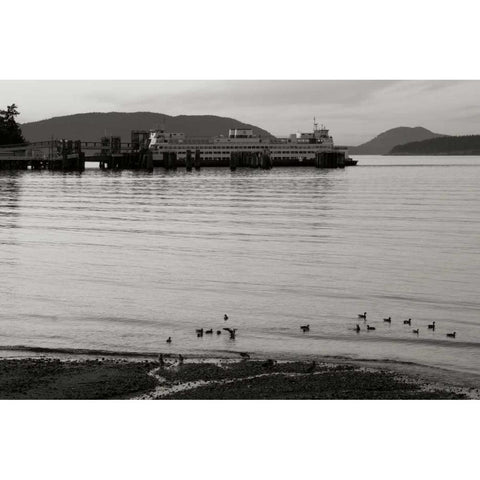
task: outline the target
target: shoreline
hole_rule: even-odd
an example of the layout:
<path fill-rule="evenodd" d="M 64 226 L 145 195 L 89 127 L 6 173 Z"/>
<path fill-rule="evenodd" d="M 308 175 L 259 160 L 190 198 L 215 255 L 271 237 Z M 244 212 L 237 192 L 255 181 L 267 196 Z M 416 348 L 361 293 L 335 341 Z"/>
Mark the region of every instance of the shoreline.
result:
<path fill-rule="evenodd" d="M 48 349 L 29 347 L 19 351 L 18 346 L 0 350 L 23 353 L 35 353 L 30 355 L 0 357 L 0 399 L 7 399 L 237 399 L 480 399 L 480 375 L 471 374 L 459 376 L 457 372 L 430 366 L 392 360 L 374 360 L 314 355 L 295 356 L 281 355 L 269 359 L 264 355 L 253 355 L 250 359 L 242 358 L 239 352 L 227 351 L 212 355 L 202 353 L 187 356 L 181 364 L 177 354 L 164 354 L 164 367 L 159 364 L 157 353 L 137 352 L 96 351 L 81 349 Z"/>
<path fill-rule="evenodd" d="M 26 358 L 55 358 L 71 360 L 82 359 L 115 358 L 132 360 L 157 360 L 160 354 L 173 357 L 182 354 L 191 360 L 202 361 L 237 360 L 242 358 L 240 350 L 215 349 L 192 352 L 175 351 L 171 352 L 97 349 L 61 347 L 46 347 L 23 345 L 0 345 L 0 360 L 11 358 L 21 359 Z M 297 361 L 302 362 L 314 360 L 321 362 L 336 364 L 346 363 L 368 367 L 381 367 L 394 370 L 400 373 L 407 373 L 417 372 L 424 376 L 445 379 L 457 384 L 476 385 L 480 386 L 480 372 L 476 373 L 469 370 L 461 370 L 411 361 L 391 358 L 367 358 L 342 354 L 334 355 L 325 355 L 310 353 L 300 354 L 296 353 L 276 352 L 263 353 L 250 351 L 249 353 L 252 359 L 259 360 L 271 358 L 283 361 Z"/>

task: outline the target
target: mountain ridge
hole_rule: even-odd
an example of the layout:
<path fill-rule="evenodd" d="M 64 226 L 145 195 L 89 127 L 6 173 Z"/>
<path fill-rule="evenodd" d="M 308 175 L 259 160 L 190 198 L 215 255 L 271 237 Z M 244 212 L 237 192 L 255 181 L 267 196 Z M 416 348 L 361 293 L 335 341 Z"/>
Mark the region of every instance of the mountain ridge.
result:
<path fill-rule="evenodd" d="M 461 136 L 449 136 L 433 138 L 421 141 L 404 144 L 395 146 L 389 153 L 391 155 L 480 155 L 480 135 L 465 135 Z"/>
<path fill-rule="evenodd" d="M 446 135 L 435 133 L 423 127 L 403 127 L 397 127 L 384 131 L 369 141 L 358 146 L 349 148 L 349 153 L 354 154 L 379 155 L 388 154 L 394 147 L 408 143 L 426 140 L 433 138 L 443 137 Z"/>
<path fill-rule="evenodd" d="M 54 117 L 33 122 L 20 124 L 24 137 L 31 142 L 46 140 L 52 137 L 88 141 L 99 141 L 103 135 L 112 136 L 120 136 L 123 142 L 130 142 L 131 130 L 149 130 L 155 128 L 163 128 L 171 132 L 183 132 L 188 137 L 196 136 L 201 137 L 209 137 L 223 134 L 227 136 L 229 128 L 252 128 L 255 133 L 264 137 L 274 137 L 269 132 L 254 125 L 248 124 L 232 118 L 212 115 L 182 115 L 174 116 L 153 112 L 90 112 Z"/>

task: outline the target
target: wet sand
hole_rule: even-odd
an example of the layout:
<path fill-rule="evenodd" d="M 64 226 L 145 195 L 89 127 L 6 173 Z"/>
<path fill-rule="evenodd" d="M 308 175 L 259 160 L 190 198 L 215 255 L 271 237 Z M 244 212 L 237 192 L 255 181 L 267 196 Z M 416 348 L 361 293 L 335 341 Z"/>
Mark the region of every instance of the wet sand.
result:
<path fill-rule="evenodd" d="M 0 359 L 0 399 L 7 399 L 461 399 L 478 398 L 479 391 L 475 383 L 464 385 L 445 383 L 446 378 L 440 373 L 428 376 L 421 369 L 406 365 L 371 364 L 346 360 L 328 361 L 306 359 L 302 361 L 268 361 L 264 359 L 242 360 L 235 358 L 189 358 L 181 365 L 176 355 L 165 357 L 164 366 L 154 359 L 102 357 L 93 359 L 51 358 L 46 357 L 6 359 Z"/>

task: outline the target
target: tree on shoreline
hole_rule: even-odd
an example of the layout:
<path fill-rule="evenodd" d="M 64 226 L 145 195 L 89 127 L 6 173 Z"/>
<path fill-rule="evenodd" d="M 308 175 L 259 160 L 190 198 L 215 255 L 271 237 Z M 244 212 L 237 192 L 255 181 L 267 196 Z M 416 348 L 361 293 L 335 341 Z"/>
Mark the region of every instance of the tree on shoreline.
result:
<path fill-rule="evenodd" d="M 15 144 L 22 143 L 26 143 L 24 138 L 21 130 L 18 124 L 16 123 L 15 118 L 19 113 L 15 104 L 13 104 L 9 106 L 8 105 L 6 110 L 0 110 L 0 145 Z"/>

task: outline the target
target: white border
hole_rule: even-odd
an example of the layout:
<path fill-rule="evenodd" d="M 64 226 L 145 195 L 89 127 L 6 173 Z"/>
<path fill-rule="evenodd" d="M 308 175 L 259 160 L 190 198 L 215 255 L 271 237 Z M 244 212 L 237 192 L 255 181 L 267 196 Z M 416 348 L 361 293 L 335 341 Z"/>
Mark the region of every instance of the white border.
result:
<path fill-rule="evenodd" d="M 46 402 L 2 402 L 2 435 L 0 441 L 4 479 L 79 479 L 137 479 L 156 478 L 209 480 L 222 479 L 304 479 L 308 478 L 390 480 L 410 478 L 472 478 L 477 466 L 477 450 L 476 433 L 479 427 L 478 402 L 372 401 L 256 401 L 208 401 L 92 402 L 82 401 Z"/>
<path fill-rule="evenodd" d="M 2 39 L 12 48 L 2 49 L 0 78 L 11 79 L 303 79 L 479 79 L 478 54 L 478 19 L 476 3 L 472 0 L 445 1 L 412 0 L 394 1 L 372 0 L 305 0 L 287 1 L 245 0 L 229 3 L 222 0 L 181 0 L 174 2 L 151 0 L 124 1 L 86 0 L 74 3 L 63 0 L 25 1 L 19 2 L 3 2 L 2 7 Z"/>
<path fill-rule="evenodd" d="M 2 3 L 2 42 L 0 79 L 426 79 L 478 79 L 478 14 L 474 1 L 343 1 L 245 1 L 228 3 L 218 0 L 164 2 L 139 0 L 132 2 L 43 0 Z M 148 478 L 155 477 L 204 479 L 321 478 L 390 479 L 403 478 L 471 478 L 476 470 L 476 436 L 478 429 L 478 402 L 64 402 L 1 402 L 1 430 L 2 472 L 5 478 L 51 479 L 102 478 Z"/>

